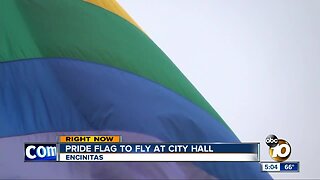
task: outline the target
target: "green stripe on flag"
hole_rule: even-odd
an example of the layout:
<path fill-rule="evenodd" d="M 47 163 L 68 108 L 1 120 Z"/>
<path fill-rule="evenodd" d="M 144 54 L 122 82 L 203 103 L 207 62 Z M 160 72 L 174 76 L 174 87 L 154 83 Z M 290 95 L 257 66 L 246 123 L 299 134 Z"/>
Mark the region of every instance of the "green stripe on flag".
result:
<path fill-rule="evenodd" d="M 188 99 L 205 110 L 215 118 L 224 123 L 221 118 L 210 105 L 162 51 L 140 30 L 122 18 L 108 11 L 84 1 L 58 0 L 35 0 L 31 1 L 23 0 L 0 0 L 0 62 L 5 62 L 30 58 L 45 58 L 54 57 L 73 58 L 108 65 L 137 74 L 162 85 L 172 90 Z"/>

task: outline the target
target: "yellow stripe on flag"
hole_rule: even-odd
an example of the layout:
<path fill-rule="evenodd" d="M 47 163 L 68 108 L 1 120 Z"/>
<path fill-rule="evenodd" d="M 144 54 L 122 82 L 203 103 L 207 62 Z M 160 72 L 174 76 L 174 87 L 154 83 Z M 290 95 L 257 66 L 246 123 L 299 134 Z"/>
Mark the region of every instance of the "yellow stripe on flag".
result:
<path fill-rule="evenodd" d="M 85 1 L 93 4 L 100 7 L 105 9 L 123 18 L 129 22 L 134 25 L 141 30 L 143 29 L 130 17 L 130 16 L 119 4 L 116 0 L 85 0 Z"/>

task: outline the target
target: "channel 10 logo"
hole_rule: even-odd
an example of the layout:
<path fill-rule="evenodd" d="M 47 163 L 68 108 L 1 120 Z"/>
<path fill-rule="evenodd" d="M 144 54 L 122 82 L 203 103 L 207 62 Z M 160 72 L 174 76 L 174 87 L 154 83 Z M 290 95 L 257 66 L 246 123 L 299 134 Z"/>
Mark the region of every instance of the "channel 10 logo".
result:
<path fill-rule="evenodd" d="M 271 134 L 272 135 L 267 136 L 266 140 L 265 141 L 266 143 L 269 147 L 269 154 L 272 159 L 278 162 L 282 162 L 286 160 L 290 157 L 291 153 L 291 147 L 289 143 L 286 140 L 282 139 L 278 139 L 276 136 Z"/>
<path fill-rule="evenodd" d="M 25 161 L 56 161 L 57 154 L 56 145 L 57 144 L 46 144 L 35 143 L 31 144 L 25 144 L 24 151 L 25 149 Z"/>

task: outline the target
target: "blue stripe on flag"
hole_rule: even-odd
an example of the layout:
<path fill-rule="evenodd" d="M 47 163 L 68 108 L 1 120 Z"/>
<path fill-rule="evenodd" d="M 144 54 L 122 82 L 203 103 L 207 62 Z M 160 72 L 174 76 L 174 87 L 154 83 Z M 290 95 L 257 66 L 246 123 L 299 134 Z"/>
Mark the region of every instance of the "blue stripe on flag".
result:
<path fill-rule="evenodd" d="M 228 129 L 204 111 L 179 95 L 155 83 L 130 73 L 106 66 L 69 59 L 31 59 L 24 61 L 19 61 L 0 64 L 0 137 L 14 136 L 45 132 L 101 130 L 113 130 L 135 132 L 152 136 L 166 142 L 239 142 L 236 136 Z M 268 178 L 269 174 L 261 174 L 258 163 L 196 163 L 204 170 L 218 178 Z"/>

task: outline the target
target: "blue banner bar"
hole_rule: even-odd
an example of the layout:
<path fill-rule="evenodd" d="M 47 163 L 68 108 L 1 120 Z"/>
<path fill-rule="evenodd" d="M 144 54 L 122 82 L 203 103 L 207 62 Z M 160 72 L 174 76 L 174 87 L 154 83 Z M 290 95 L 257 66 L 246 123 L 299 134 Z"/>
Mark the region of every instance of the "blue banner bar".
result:
<path fill-rule="evenodd" d="M 70 144 L 60 144 L 60 153 L 253 153 L 258 154 L 259 150 L 259 143 L 230 144 L 225 144 L 203 143 L 186 144 L 176 143 L 172 143 L 156 144 L 152 143 L 134 144 L 116 143 L 101 144 L 91 144 L 93 143 L 85 144 L 72 143 Z"/>

